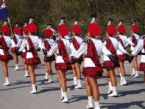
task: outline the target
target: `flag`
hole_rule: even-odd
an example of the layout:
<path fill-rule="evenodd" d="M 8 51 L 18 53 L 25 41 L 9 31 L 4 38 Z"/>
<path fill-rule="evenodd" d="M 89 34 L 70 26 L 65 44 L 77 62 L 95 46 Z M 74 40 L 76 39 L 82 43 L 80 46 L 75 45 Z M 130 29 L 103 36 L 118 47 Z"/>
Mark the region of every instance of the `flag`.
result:
<path fill-rule="evenodd" d="M 8 10 L 6 5 L 5 2 L 3 2 L 0 7 L 0 20 L 4 20 L 8 18 Z"/>

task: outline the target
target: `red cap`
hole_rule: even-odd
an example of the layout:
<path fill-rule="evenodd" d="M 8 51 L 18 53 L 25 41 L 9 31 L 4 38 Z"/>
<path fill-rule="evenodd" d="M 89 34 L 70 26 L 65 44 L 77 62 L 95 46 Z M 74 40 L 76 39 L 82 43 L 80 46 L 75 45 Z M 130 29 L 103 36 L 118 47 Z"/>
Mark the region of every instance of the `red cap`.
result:
<path fill-rule="evenodd" d="M 26 25 L 27 26 L 23 26 L 23 33 L 28 34 L 28 26 Z"/>
<path fill-rule="evenodd" d="M 118 26 L 118 30 L 120 34 L 124 34 L 126 32 L 125 28 L 122 24 Z"/>
<path fill-rule="evenodd" d="M 67 36 L 69 33 L 69 29 L 67 25 L 63 24 L 62 24 L 58 26 L 58 33 L 62 36 Z"/>
<path fill-rule="evenodd" d="M 98 24 L 94 23 L 90 23 L 87 29 L 87 32 L 90 33 L 91 36 L 100 36 L 101 32 L 101 28 Z"/>
<path fill-rule="evenodd" d="M 28 25 L 28 31 L 31 33 L 36 33 L 38 30 L 38 28 L 36 24 L 35 23 L 31 23 L 29 24 Z"/>
<path fill-rule="evenodd" d="M 116 34 L 116 30 L 114 26 L 111 24 L 107 26 L 107 33 L 111 36 L 115 35 Z"/>
<path fill-rule="evenodd" d="M 21 34 L 21 28 L 19 26 L 15 26 L 13 31 L 14 31 L 15 34 Z"/>
<path fill-rule="evenodd" d="M 53 31 L 49 28 L 47 28 L 44 33 L 46 37 L 50 38 L 51 37 L 53 36 Z"/>
<path fill-rule="evenodd" d="M 73 32 L 78 35 L 80 35 L 82 31 L 80 26 L 78 24 L 74 24 L 73 27 Z"/>
<path fill-rule="evenodd" d="M 2 25 L 1 28 L 2 33 L 6 35 L 10 35 L 11 31 L 9 25 Z"/>
<path fill-rule="evenodd" d="M 135 34 L 136 33 L 139 31 L 139 26 L 137 24 L 133 24 L 135 25 L 132 25 L 132 30 Z"/>

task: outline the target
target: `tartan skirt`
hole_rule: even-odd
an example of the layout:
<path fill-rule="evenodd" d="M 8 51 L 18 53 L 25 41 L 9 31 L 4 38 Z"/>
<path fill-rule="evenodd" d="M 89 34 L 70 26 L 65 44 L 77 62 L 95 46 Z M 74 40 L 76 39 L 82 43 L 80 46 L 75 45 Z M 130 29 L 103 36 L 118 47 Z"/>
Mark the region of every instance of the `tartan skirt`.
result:
<path fill-rule="evenodd" d="M 145 71 L 145 63 L 141 62 L 139 65 L 139 71 Z"/>
<path fill-rule="evenodd" d="M 104 61 L 103 64 L 103 68 L 108 69 L 112 68 L 119 67 L 119 63 L 117 66 L 113 61 L 109 60 L 111 61 Z"/>
<path fill-rule="evenodd" d="M 55 66 L 56 70 L 67 71 L 68 70 L 72 70 L 72 68 L 71 63 L 55 63 Z"/>
<path fill-rule="evenodd" d="M 11 55 L 7 52 L 5 52 L 4 55 L 0 55 L 0 60 L 3 61 L 9 61 L 11 57 Z"/>
<path fill-rule="evenodd" d="M 122 55 L 118 55 L 118 57 L 119 61 L 120 61 L 124 62 L 125 60 L 125 55 L 123 53 Z"/>
<path fill-rule="evenodd" d="M 102 76 L 103 72 L 103 70 L 101 66 L 98 66 L 94 67 L 84 67 L 83 70 L 83 75 L 86 77 L 98 77 Z"/>

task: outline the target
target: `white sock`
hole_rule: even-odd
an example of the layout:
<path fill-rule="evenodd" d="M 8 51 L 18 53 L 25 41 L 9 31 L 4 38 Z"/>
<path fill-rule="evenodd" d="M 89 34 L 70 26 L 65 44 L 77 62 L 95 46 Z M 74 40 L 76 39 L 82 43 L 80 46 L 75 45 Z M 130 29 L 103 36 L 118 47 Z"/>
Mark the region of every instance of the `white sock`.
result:
<path fill-rule="evenodd" d="M 79 78 L 77 81 L 78 85 L 82 86 L 81 85 L 81 80 Z"/>
<path fill-rule="evenodd" d="M 100 109 L 100 106 L 99 101 L 95 101 L 95 109 Z"/>
<path fill-rule="evenodd" d="M 65 92 L 63 92 L 64 97 L 67 98 L 67 93 Z"/>
<path fill-rule="evenodd" d="M 61 97 L 65 96 L 64 95 L 62 87 L 60 90 L 61 92 Z"/>
<path fill-rule="evenodd" d="M 36 84 L 32 84 L 32 90 L 36 90 Z"/>
<path fill-rule="evenodd" d="M 5 83 L 9 83 L 9 81 L 8 77 L 5 77 Z"/>
<path fill-rule="evenodd" d="M 111 82 L 107 83 L 109 84 L 109 90 L 112 90 L 112 83 Z"/>
<path fill-rule="evenodd" d="M 93 100 L 92 96 L 88 96 L 88 105 L 89 107 L 93 107 Z"/>
<path fill-rule="evenodd" d="M 15 64 L 16 67 L 18 67 L 18 64 Z"/>
<path fill-rule="evenodd" d="M 121 73 L 119 73 L 120 75 L 121 80 L 122 78 L 123 77 Z"/>
<path fill-rule="evenodd" d="M 113 93 L 117 93 L 116 86 L 112 86 Z"/>

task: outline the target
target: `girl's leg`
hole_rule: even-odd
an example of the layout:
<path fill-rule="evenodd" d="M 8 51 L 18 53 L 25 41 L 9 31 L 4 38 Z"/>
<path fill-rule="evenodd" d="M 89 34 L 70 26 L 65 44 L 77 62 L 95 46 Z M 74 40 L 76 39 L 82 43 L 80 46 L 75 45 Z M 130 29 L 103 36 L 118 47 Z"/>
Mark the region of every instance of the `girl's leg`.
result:
<path fill-rule="evenodd" d="M 91 90 L 91 87 L 90 87 L 88 78 L 86 78 L 86 88 L 87 92 L 88 100 L 87 108 L 90 109 L 88 108 L 93 108 L 93 94 Z"/>
<path fill-rule="evenodd" d="M 24 67 L 25 68 L 25 72 L 24 77 L 29 77 L 28 67 L 25 63 L 25 58 L 22 58 Z"/>
<path fill-rule="evenodd" d="M 77 86 L 74 88 L 78 89 L 82 87 L 81 82 L 81 72 L 80 65 L 81 64 L 77 63 L 75 65 L 75 70 L 77 74 Z"/>
<path fill-rule="evenodd" d="M 135 57 L 134 61 L 135 69 L 135 73 L 134 77 L 138 77 L 139 76 L 138 73 L 138 68 L 137 57 Z"/>
<path fill-rule="evenodd" d="M 121 62 L 119 62 L 120 66 L 120 72 L 121 70 L 120 74 L 121 80 L 120 81 L 120 85 L 126 85 L 127 83 L 126 79 L 125 78 L 125 73 L 124 62 L 119 61 Z"/>
<path fill-rule="evenodd" d="M 72 63 L 72 69 L 74 77 L 73 80 L 73 85 L 76 86 L 77 84 L 77 73 L 75 67 L 74 63 L 73 65 Z"/>
<path fill-rule="evenodd" d="M 132 67 L 132 71 L 131 76 L 134 76 L 136 74 L 135 63 L 135 57 L 134 57 L 131 62 Z"/>
<path fill-rule="evenodd" d="M 60 83 L 59 81 L 62 92 L 63 90 L 63 95 L 62 102 L 64 103 L 68 102 L 67 93 L 66 95 L 67 91 L 67 87 L 66 78 L 65 71 L 58 70 L 59 79 Z"/>
<path fill-rule="evenodd" d="M 19 70 L 18 61 L 18 55 L 15 54 L 17 53 L 13 53 L 13 57 L 15 65 L 15 70 Z"/>
<path fill-rule="evenodd" d="M 9 84 L 9 80 L 8 79 L 9 75 L 8 70 L 8 62 L 7 61 L 3 61 L 1 62 L 3 71 L 4 72 L 5 82 L 3 85 L 8 86 Z"/>
<path fill-rule="evenodd" d="M 100 99 L 99 90 L 96 78 L 88 77 L 90 86 L 93 93 L 93 98 L 95 102 L 94 105 L 95 103 L 95 109 L 100 109 L 99 101 Z"/>
<path fill-rule="evenodd" d="M 114 69 L 109 69 L 108 71 L 110 80 L 112 85 L 112 93 L 108 95 L 111 96 L 117 96 L 117 92 L 116 89 L 117 85 L 117 81 L 115 75 Z"/>
<path fill-rule="evenodd" d="M 35 76 L 34 72 L 35 74 L 34 70 L 34 66 L 32 65 L 28 65 L 28 69 L 29 73 L 32 86 L 32 90 L 33 91 L 29 92 L 33 94 L 37 92 L 36 80 Z"/>
<path fill-rule="evenodd" d="M 48 79 L 48 83 L 51 83 L 52 81 L 52 73 L 51 62 L 47 62 L 46 65 L 46 74 L 45 79 Z"/>

